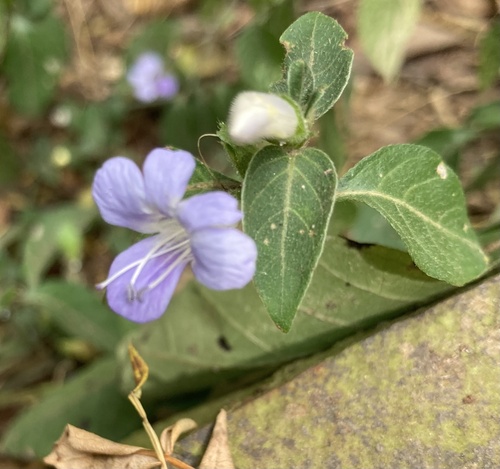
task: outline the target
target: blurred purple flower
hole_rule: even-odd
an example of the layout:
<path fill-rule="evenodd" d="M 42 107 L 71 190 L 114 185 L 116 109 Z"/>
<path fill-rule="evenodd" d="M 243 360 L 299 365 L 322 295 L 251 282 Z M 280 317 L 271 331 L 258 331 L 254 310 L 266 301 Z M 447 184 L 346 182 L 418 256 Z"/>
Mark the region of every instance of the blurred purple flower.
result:
<path fill-rule="evenodd" d="M 140 55 L 130 68 L 127 74 L 127 80 L 133 89 L 134 95 L 138 100 L 145 103 L 149 103 L 159 99 L 168 99 L 176 95 L 179 89 L 179 85 L 175 76 L 166 72 L 164 68 L 164 62 L 160 55 L 153 52 L 147 52 Z"/>
<path fill-rule="evenodd" d="M 190 153 L 180 150 L 155 149 L 149 153 L 144 163 L 142 172 L 135 163 L 125 157 L 115 157 L 108 160 L 96 174 L 92 189 L 94 198 L 105 221 L 111 224 L 132 229 L 141 233 L 154 235 L 140 241 L 118 255 L 111 265 L 108 278 L 96 287 L 107 288 L 107 303 L 115 312 L 135 322 L 146 322 L 156 319 L 162 315 L 167 307 L 183 270 L 189 263 L 197 279 L 206 286 L 215 290 L 242 288 L 251 280 L 254 274 L 257 252 L 254 240 L 234 227 L 243 218 L 237 201 L 233 196 L 221 191 L 205 193 L 182 200 L 189 181 L 195 169 L 195 159 Z"/>

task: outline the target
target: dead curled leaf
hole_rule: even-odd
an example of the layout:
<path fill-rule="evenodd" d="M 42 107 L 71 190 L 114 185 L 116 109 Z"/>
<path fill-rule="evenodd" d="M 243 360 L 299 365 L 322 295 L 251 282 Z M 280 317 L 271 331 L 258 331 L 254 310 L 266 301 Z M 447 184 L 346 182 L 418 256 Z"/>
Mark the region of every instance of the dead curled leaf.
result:
<path fill-rule="evenodd" d="M 199 469 L 235 469 L 234 463 L 233 463 L 228 442 L 227 425 L 227 416 L 226 411 L 222 409 L 217 416 L 211 438 L 204 455 L 200 464 Z"/>
<path fill-rule="evenodd" d="M 168 427 L 163 430 L 160 437 L 160 442 L 162 447 L 167 455 L 171 455 L 173 453 L 175 444 L 179 438 L 181 434 L 188 432 L 196 428 L 198 426 L 194 420 L 188 418 L 179 419 L 175 424 Z"/>
<path fill-rule="evenodd" d="M 138 447 L 120 444 L 106 439 L 68 424 L 61 437 L 55 444 L 51 453 L 43 459 L 45 463 L 53 466 L 57 469 L 152 469 L 160 467 L 160 462 L 153 451 Z"/>
<path fill-rule="evenodd" d="M 55 444 L 51 453 L 43 459 L 46 464 L 51 465 L 58 469 L 156 469 L 161 467 L 161 463 L 154 451 L 139 447 L 121 444 L 106 439 L 87 431 L 68 424 L 59 440 Z M 234 469 L 234 465 L 232 460 L 228 443 L 226 411 L 221 410 L 217 417 L 209 444 L 198 469 Z M 165 451 L 165 460 L 176 469 L 193 469 L 191 466 L 171 456 L 175 443 L 181 434 L 190 431 L 196 427 L 196 423 L 190 419 L 182 419 L 162 432 L 161 439 L 162 446 Z"/>
<path fill-rule="evenodd" d="M 149 368 L 147 364 L 135 348 L 131 342 L 128 347 L 129 356 L 133 371 L 134 378 L 136 386 L 132 392 L 136 394 L 139 399 L 141 394 L 141 389 L 144 384 L 147 380 L 149 375 Z"/>

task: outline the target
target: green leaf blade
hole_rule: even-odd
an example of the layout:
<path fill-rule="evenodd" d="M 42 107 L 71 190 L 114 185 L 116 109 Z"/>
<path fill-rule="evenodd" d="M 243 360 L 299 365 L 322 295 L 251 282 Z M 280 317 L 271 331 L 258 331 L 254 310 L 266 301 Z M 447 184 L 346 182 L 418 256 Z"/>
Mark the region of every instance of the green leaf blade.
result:
<path fill-rule="evenodd" d="M 34 288 L 40 283 L 41 279 L 58 253 L 63 250 L 60 236 L 62 231 L 68 226 L 75 229 L 82 237 L 84 231 L 95 218 L 96 212 L 93 207 L 84 207 L 71 204 L 65 204 L 50 209 L 37 215 L 35 222 L 32 226 L 30 232 L 26 238 L 23 248 L 23 269 L 26 282 L 29 288 Z"/>
<path fill-rule="evenodd" d="M 41 398 L 37 403 L 18 414 L 0 441 L 0 452 L 25 457 L 35 455 L 40 458 L 48 454 L 68 423 L 113 440 L 119 440 L 138 427 L 137 415 L 125 396 L 121 395 L 118 389 L 116 376 L 117 364 L 115 358 L 103 357 L 62 385 L 48 385 Z"/>
<path fill-rule="evenodd" d="M 32 22 L 16 14 L 12 19 L 11 33 L 6 45 L 4 62 L 2 68 L 8 80 L 8 89 L 9 97 L 14 107 L 20 112 L 30 117 L 39 117 L 45 110 L 53 96 L 62 67 L 67 54 L 65 29 L 63 24 L 57 17 L 49 15 L 39 22 Z"/>
<path fill-rule="evenodd" d="M 479 50 L 480 57 L 479 78 L 481 87 L 483 90 L 493 86 L 499 76 L 500 60 L 499 41 L 500 43 L 500 18 L 497 14 L 491 21 L 490 27 L 480 42 Z"/>
<path fill-rule="evenodd" d="M 150 378 L 144 389 L 144 394 L 153 399 L 163 399 L 223 384 L 233 386 L 238 378 L 247 378 L 265 367 L 275 367 L 284 362 L 317 352 L 352 333 L 399 315 L 417 304 L 422 305 L 453 290 L 452 286 L 428 277 L 415 267 L 410 257 L 405 253 L 378 246 L 360 246 L 333 235 L 331 226 L 322 255 L 289 333 L 282 334 L 272 322 L 252 283 L 243 289 L 227 291 L 212 291 L 194 282 L 174 296 L 167 313 L 157 321 L 139 327 L 123 340 L 118 352 L 122 373 L 122 390 L 129 391 L 134 385 L 127 349 L 130 340 L 150 366 Z M 219 344 L 222 337 L 226 346 Z"/>
<path fill-rule="evenodd" d="M 362 46 L 373 66 L 382 76 L 387 81 L 391 81 L 398 73 L 403 62 L 406 45 L 420 16 L 421 0 L 361 0 L 358 15 L 358 30 Z"/>
<path fill-rule="evenodd" d="M 284 63 L 286 73 L 295 61 L 304 61 L 311 73 L 309 81 L 303 84 L 304 89 L 313 87 L 315 94 L 314 102 L 309 103 L 316 119 L 329 110 L 338 99 L 346 86 L 349 79 L 353 57 L 353 51 L 343 46 L 347 35 L 338 23 L 330 17 L 317 12 L 312 12 L 304 15 L 297 20 L 284 32 L 280 39 L 287 52 Z"/>
<path fill-rule="evenodd" d="M 47 311 L 49 318 L 65 332 L 70 335 L 84 340 L 91 344 L 98 350 L 113 352 L 122 337 L 134 327 L 132 323 L 110 311 L 96 294 L 83 285 L 57 280 L 49 280 L 27 294 L 27 300 L 34 304 L 44 307 Z"/>
<path fill-rule="evenodd" d="M 286 332 L 290 329 L 293 319 L 310 282 L 312 274 L 322 251 L 328 224 L 333 208 L 337 177 L 332 163 L 327 155 L 317 149 L 309 148 L 290 156 L 281 148 L 268 146 L 255 155 L 249 166 L 242 193 L 242 208 L 245 214 L 244 229 L 257 243 L 258 251 L 257 272 L 254 279 L 259 293 L 272 319 L 280 329 Z"/>
<path fill-rule="evenodd" d="M 476 278 L 487 270 L 488 260 L 478 242 L 467 216 L 464 195 L 457 176 L 444 164 L 439 156 L 428 148 L 408 144 L 384 147 L 363 160 L 348 172 L 340 181 L 338 197 L 363 202 L 380 212 L 396 230 L 407 246 L 410 254 L 418 267 L 431 276 L 455 285 L 462 285 Z"/>
<path fill-rule="evenodd" d="M 235 48 L 236 58 L 240 68 L 242 77 L 246 84 L 253 89 L 261 91 L 265 91 L 269 83 L 279 79 L 281 71 L 281 63 L 283 59 L 283 50 L 276 41 L 275 37 L 261 26 L 253 26 L 245 30 L 237 39 L 235 43 Z"/>

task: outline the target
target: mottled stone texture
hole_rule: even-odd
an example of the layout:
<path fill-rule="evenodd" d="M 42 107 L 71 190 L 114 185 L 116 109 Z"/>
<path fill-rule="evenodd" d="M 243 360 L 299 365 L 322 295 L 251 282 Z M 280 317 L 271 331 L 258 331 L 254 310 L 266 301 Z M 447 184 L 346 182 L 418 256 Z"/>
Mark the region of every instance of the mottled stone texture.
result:
<path fill-rule="evenodd" d="M 245 468 L 401 469 L 408 468 L 450 469 L 467 468 L 487 469 L 500 468 L 500 275 L 420 313 L 381 328 L 369 336 L 346 347 L 284 385 L 246 404 L 229 414 L 229 436 L 236 467 Z M 206 428 L 182 442 L 183 450 L 199 453 L 209 433 Z"/>

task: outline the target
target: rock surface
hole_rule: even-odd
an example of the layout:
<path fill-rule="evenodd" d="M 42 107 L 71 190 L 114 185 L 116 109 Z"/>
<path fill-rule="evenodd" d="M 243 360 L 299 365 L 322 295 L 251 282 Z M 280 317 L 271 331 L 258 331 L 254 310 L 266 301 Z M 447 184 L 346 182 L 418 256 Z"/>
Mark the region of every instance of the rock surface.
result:
<path fill-rule="evenodd" d="M 284 385 L 244 405 L 228 415 L 229 439 L 236 468 L 325 468 L 329 469 L 480 468 L 500 468 L 500 275 L 473 288 L 417 314 L 383 327 L 359 341 L 349 345 Z M 205 428 L 181 442 L 180 453 L 191 454 L 190 462 L 196 465 L 211 428 Z"/>

